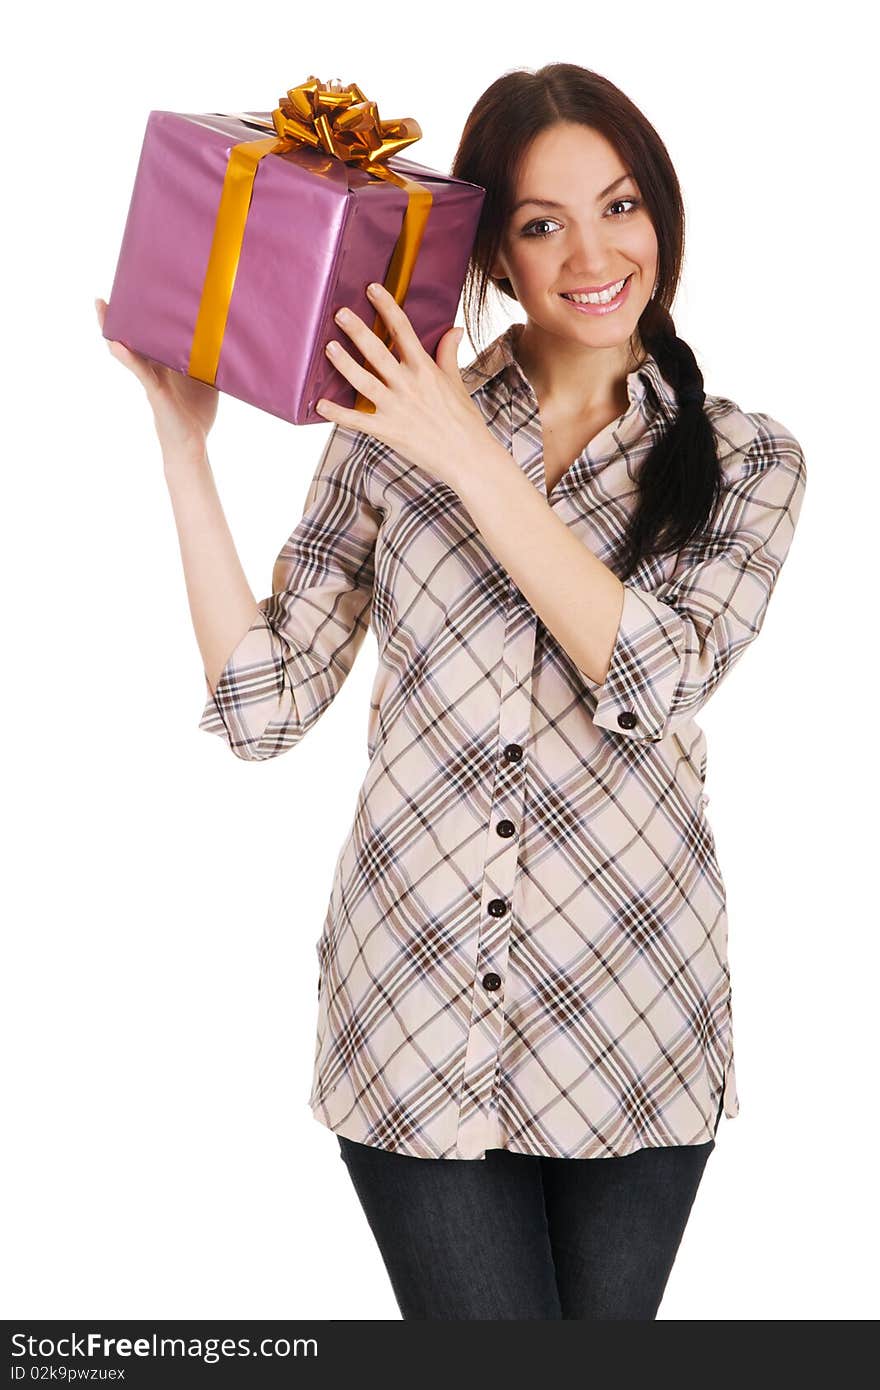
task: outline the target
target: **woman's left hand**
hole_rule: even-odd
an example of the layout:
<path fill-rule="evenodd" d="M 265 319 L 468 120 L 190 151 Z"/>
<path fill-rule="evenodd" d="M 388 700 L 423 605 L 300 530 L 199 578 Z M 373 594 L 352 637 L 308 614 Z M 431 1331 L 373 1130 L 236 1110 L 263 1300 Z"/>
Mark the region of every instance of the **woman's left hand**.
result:
<path fill-rule="evenodd" d="M 314 408 L 325 418 L 353 430 L 368 433 L 454 489 L 475 450 L 485 446 L 490 437 L 484 419 L 461 380 L 456 353 L 463 329 L 448 329 L 437 346 L 436 361 L 425 351 L 407 315 L 383 285 L 368 288 L 369 298 L 381 314 L 399 354 L 399 360 L 359 316 L 347 308 L 336 314 L 336 322 L 347 333 L 376 375 L 357 363 L 342 345 L 331 343 L 326 350 L 329 359 L 345 378 L 375 406 L 374 412 L 346 408 L 321 398 Z"/>

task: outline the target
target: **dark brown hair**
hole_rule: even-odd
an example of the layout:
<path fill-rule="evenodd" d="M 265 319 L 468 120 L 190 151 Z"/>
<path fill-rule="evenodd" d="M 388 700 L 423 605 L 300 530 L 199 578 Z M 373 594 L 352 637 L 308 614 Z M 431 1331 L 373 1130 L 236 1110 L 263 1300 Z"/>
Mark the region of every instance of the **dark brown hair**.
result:
<path fill-rule="evenodd" d="M 493 285 L 503 295 L 516 298 L 509 281 L 490 275 L 511 214 L 518 172 L 528 146 L 538 133 L 560 122 L 579 122 L 606 137 L 636 181 L 658 242 L 657 284 L 638 324 L 638 336 L 676 392 L 689 396 L 650 450 L 639 474 L 639 498 L 616 570 L 623 580 L 649 555 L 676 552 L 706 528 L 720 496 L 721 478 L 713 429 L 703 407 L 703 377 L 690 346 L 677 335 L 670 310 L 679 282 L 684 255 L 685 217 L 680 186 L 664 142 L 640 110 L 609 80 L 576 64 L 558 62 L 536 70 L 510 70 L 485 89 L 468 116 L 450 172 L 455 177 L 483 186 L 486 193 L 464 286 L 464 316 L 470 337 L 479 350 L 488 290 Z"/>

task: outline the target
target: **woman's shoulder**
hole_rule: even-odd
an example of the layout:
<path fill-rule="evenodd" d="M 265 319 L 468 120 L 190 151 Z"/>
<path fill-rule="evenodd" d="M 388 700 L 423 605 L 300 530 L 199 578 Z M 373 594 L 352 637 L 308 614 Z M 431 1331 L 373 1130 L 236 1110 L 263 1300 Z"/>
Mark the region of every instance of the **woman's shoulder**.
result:
<path fill-rule="evenodd" d="M 806 470 L 803 450 L 793 430 L 769 413 L 743 410 L 736 402 L 724 397 L 707 393 L 704 409 L 715 433 L 719 459 L 726 474 L 739 477 L 774 466 L 793 470 L 805 476 Z"/>

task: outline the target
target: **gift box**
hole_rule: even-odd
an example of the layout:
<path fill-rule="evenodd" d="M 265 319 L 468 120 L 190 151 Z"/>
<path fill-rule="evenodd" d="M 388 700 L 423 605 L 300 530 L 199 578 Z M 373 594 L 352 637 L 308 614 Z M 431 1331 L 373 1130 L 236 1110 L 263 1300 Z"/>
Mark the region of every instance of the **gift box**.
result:
<path fill-rule="evenodd" d="M 361 363 L 364 359 L 332 317 L 340 306 L 350 307 L 387 343 L 387 328 L 364 292 L 371 280 L 384 284 L 404 309 L 426 351 L 433 357 L 440 338 L 454 323 L 486 190 L 421 165 L 400 153 L 422 135 L 414 118 L 385 121 L 356 85 L 324 84 L 312 76 L 270 112 L 187 114 L 156 110 L 149 114 L 103 331 L 104 336 L 292 423 L 328 423 L 313 407 L 321 396 L 348 408 L 373 409 L 325 356 L 325 343 L 335 338 Z"/>

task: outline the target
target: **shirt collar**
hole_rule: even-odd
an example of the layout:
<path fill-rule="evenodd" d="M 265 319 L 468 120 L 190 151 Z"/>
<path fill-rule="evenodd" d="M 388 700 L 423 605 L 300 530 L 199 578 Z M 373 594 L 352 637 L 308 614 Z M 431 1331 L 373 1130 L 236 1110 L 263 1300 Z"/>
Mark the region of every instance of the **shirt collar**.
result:
<path fill-rule="evenodd" d="M 533 393 L 533 389 L 515 356 L 514 343 L 523 324 L 517 322 L 510 325 L 485 348 L 462 373 L 462 379 L 471 395 L 504 373 L 512 389 Z M 662 374 L 658 362 L 652 353 L 648 353 L 642 364 L 626 376 L 627 391 L 631 406 L 646 401 L 650 405 L 655 405 L 671 419 L 678 413 L 677 398 L 674 389 Z"/>

